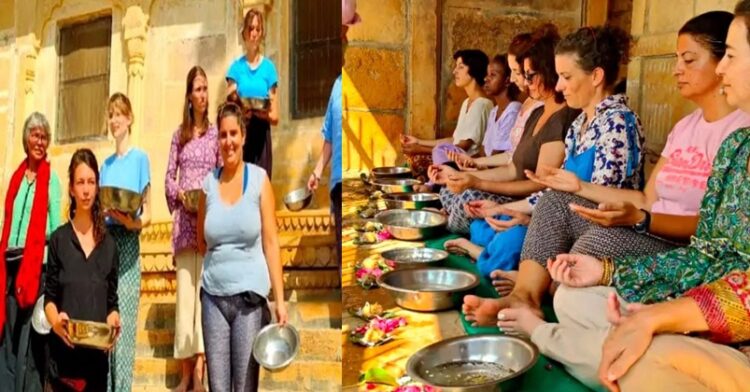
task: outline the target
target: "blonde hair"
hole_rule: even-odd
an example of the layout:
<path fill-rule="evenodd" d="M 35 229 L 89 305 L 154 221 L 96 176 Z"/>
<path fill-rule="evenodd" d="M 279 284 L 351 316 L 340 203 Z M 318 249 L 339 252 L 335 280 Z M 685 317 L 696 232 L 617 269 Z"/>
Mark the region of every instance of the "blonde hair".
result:
<path fill-rule="evenodd" d="M 107 114 L 109 115 L 115 108 L 130 118 L 131 122 L 134 120 L 133 115 L 132 106 L 129 99 L 124 93 L 116 92 L 109 98 L 108 103 L 108 107 Z M 130 133 L 130 126 L 128 130 Z"/>

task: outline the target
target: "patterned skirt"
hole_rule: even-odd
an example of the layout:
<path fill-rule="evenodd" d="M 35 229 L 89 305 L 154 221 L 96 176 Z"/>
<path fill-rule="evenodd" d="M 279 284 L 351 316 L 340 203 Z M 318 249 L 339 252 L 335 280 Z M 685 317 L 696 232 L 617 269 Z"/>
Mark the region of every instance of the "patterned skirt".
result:
<path fill-rule="evenodd" d="M 119 311 L 121 322 L 121 333 L 111 357 L 109 384 L 108 389 L 117 392 L 130 391 L 133 381 L 133 375 L 135 356 L 136 335 L 141 281 L 139 232 L 131 231 L 119 225 L 107 227 L 115 240 L 119 257 L 118 290 Z"/>
<path fill-rule="evenodd" d="M 464 206 L 468 201 L 483 200 L 490 200 L 500 204 L 505 204 L 514 200 L 510 197 L 473 189 L 468 189 L 458 194 L 451 193 L 446 187 L 440 188 L 439 196 L 444 209 L 448 215 L 447 229 L 451 232 L 463 235 L 469 234 L 470 230 L 470 226 L 473 220 L 464 210 Z"/>

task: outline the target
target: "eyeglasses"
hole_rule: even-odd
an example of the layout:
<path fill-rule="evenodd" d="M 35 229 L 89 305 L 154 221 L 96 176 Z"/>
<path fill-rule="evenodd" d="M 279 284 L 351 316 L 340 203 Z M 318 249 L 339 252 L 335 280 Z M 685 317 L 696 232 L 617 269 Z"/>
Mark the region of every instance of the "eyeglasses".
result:
<path fill-rule="evenodd" d="M 539 74 L 536 72 L 528 72 L 523 75 L 523 76 L 526 81 L 530 83 L 535 79 L 533 78 Z"/>

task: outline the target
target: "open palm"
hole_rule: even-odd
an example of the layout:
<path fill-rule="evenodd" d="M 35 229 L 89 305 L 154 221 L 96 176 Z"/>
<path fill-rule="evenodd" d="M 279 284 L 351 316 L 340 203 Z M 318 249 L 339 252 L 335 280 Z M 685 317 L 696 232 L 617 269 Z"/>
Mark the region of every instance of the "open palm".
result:
<path fill-rule="evenodd" d="M 540 165 L 537 169 L 536 173 L 527 170 L 525 172 L 528 178 L 533 181 L 540 184 L 553 189 L 566 192 L 573 193 L 580 191 L 582 187 L 581 181 L 576 175 L 575 173 L 565 170 L 544 165 Z"/>
<path fill-rule="evenodd" d="M 604 269 L 601 261 L 592 256 L 576 254 L 561 254 L 554 260 L 549 261 L 547 267 L 553 280 L 570 287 L 589 287 L 598 285 L 604 272 Z"/>

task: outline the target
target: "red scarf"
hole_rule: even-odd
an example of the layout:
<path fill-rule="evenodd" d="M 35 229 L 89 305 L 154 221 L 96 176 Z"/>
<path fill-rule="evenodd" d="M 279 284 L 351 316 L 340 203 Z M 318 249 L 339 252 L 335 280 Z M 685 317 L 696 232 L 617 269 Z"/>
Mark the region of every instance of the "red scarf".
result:
<path fill-rule="evenodd" d="M 44 158 L 39 164 L 37 172 L 35 192 L 22 260 L 15 282 L 15 292 L 20 308 L 29 308 L 35 304 L 39 289 L 46 237 L 49 192 L 50 164 Z M 28 159 L 23 161 L 19 167 L 12 176 L 5 202 L 5 211 L 0 248 L 0 257 L 3 261 L 0 265 L 0 300 L 0 338 L 3 332 L 6 314 L 6 307 L 5 290 L 7 282 L 7 276 L 5 255 L 8 245 L 12 219 L 13 205 L 28 166 Z"/>

